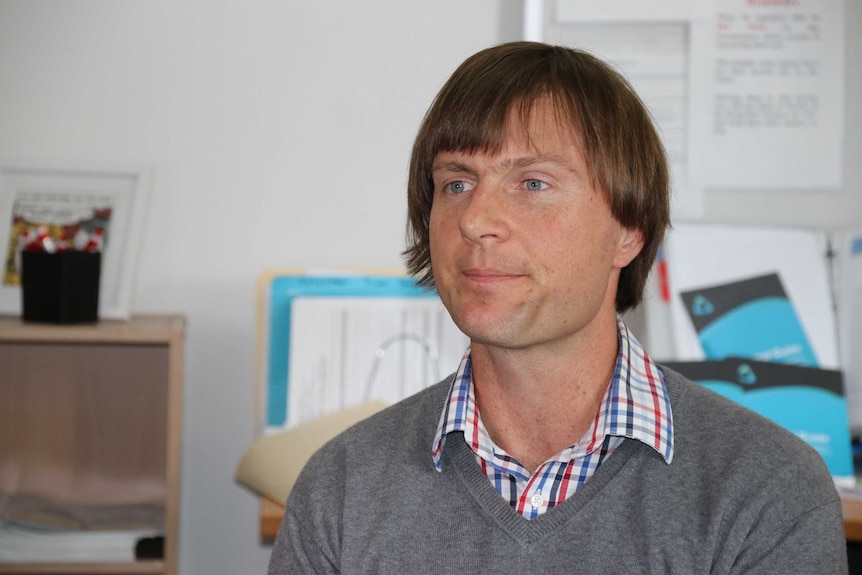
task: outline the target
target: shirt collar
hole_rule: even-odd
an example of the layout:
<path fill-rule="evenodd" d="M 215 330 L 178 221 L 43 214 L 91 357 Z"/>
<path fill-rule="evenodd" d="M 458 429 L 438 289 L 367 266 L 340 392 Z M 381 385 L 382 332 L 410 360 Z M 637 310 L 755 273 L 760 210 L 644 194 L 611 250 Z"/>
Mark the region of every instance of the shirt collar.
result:
<path fill-rule="evenodd" d="M 593 436 L 592 443 L 599 439 L 598 445 L 605 436 L 619 436 L 637 440 L 649 446 L 662 456 L 667 463 L 671 462 L 673 455 L 673 423 L 670 403 L 662 374 L 621 319 L 617 317 L 618 343 L 618 354 L 614 372 L 592 428 L 587 433 Z M 476 413 L 475 398 L 472 381 L 472 359 L 469 347 L 463 357 L 456 372 L 442 412 L 432 447 L 432 458 L 437 471 L 441 470 L 442 449 L 448 434 L 458 431 L 469 432 L 477 427 L 484 429 L 480 416 Z"/>

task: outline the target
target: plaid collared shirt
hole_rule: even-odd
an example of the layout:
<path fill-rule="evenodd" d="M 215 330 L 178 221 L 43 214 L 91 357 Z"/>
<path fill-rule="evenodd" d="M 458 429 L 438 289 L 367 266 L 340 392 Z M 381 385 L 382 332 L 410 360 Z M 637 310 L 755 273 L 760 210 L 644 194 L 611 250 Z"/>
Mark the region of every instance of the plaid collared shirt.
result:
<path fill-rule="evenodd" d="M 440 419 L 432 450 L 434 465 L 440 472 L 442 447 L 449 433 L 461 431 L 482 469 L 502 497 L 524 517 L 531 519 L 558 505 L 575 492 L 589 479 L 600 465 L 626 438 L 638 440 L 652 447 L 670 464 L 673 453 L 673 430 L 671 409 L 662 375 L 622 321 L 617 319 L 619 350 L 615 370 L 598 412 L 590 427 L 580 440 L 544 463 L 531 475 L 521 464 L 494 443 L 487 432 L 476 406 L 472 378 L 472 361 L 469 347 L 462 359 Z"/>

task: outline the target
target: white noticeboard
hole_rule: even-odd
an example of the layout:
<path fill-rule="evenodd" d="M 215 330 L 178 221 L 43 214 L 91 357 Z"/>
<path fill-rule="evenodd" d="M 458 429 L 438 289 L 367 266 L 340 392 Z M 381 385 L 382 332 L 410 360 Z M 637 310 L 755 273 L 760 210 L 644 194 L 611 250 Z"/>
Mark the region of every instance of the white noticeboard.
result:
<path fill-rule="evenodd" d="M 800 0 L 790 3 L 761 3 L 742 0 L 721 0 L 715 3 L 715 11 L 710 21 L 694 23 L 691 28 L 691 105 L 692 177 L 707 188 L 763 188 L 822 190 L 838 190 L 842 185 L 842 157 L 844 94 L 844 0 Z"/>
<path fill-rule="evenodd" d="M 673 220 L 704 219 L 705 191 L 747 189 L 836 191 L 842 188 L 844 85 L 844 0 L 799 0 L 791 3 L 727 0 L 682 2 L 676 0 L 614 1 L 584 0 L 530 1 L 525 4 L 525 36 L 530 39 L 572 46 L 591 51 L 611 62 L 627 76 L 652 112 L 669 152 L 673 177 Z"/>

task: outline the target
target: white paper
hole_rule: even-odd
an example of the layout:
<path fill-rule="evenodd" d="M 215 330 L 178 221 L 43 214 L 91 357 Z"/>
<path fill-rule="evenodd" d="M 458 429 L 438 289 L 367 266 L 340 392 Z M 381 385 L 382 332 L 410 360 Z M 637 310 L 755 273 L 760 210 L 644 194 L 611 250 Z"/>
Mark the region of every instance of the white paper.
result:
<path fill-rule="evenodd" d="M 844 0 L 795 0 L 791 2 L 753 2 L 745 0 L 715 0 L 713 17 L 706 23 L 693 23 L 691 27 L 690 132 L 692 185 L 702 185 L 708 188 L 754 188 L 837 189 L 841 187 L 844 92 Z"/>
<path fill-rule="evenodd" d="M 438 298 L 416 298 L 408 301 L 403 298 L 369 297 L 301 297 L 293 301 L 291 311 L 291 346 L 288 369 L 287 429 L 323 415 L 373 399 L 382 400 L 392 404 L 437 382 L 456 369 L 469 343 L 467 338 L 456 327 Z"/>
<path fill-rule="evenodd" d="M 59 562 L 135 562 L 135 546 L 141 538 L 159 536 L 162 532 L 146 531 L 83 531 L 50 529 L 31 525 L 0 521 L 0 563 Z"/>
<path fill-rule="evenodd" d="M 806 230 L 696 224 L 678 224 L 666 237 L 666 250 L 671 296 L 671 314 L 677 358 L 682 361 L 705 359 L 699 339 L 680 297 L 681 293 L 697 288 L 741 280 L 771 273 L 778 273 L 788 297 L 792 303 L 817 358 L 819 368 L 839 369 L 838 349 L 826 251 L 826 240 L 824 234 Z"/>
<path fill-rule="evenodd" d="M 842 234 L 837 244 L 837 270 L 836 279 L 838 298 L 838 321 L 841 363 L 844 374 L 851 428 L 858 432 L 862 432 L 862 232 Z"/>

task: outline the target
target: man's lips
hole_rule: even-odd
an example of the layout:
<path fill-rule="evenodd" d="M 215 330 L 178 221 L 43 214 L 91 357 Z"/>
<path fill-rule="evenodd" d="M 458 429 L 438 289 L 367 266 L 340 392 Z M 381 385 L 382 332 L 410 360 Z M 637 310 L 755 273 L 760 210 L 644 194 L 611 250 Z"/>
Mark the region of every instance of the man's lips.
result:
<path fill-rule="evenodd" d="M 524 277 L 523 274 L 513 273 L 503 271 L 487 269 L 468 269 L 461 272 L 465 277 L 472 282 L 485 284 L 490 283 L 504 282 Z"/>

